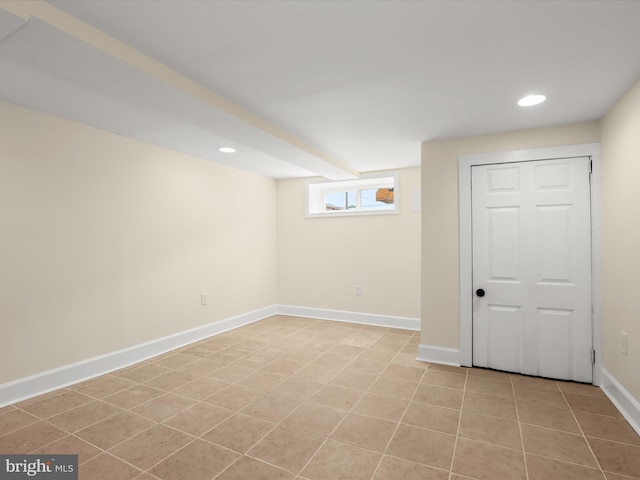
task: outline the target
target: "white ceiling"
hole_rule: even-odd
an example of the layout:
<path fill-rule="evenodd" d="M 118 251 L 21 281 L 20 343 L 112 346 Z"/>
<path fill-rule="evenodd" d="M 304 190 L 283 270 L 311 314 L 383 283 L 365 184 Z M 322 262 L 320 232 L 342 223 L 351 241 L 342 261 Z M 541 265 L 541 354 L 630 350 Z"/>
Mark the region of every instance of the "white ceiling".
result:
<path fill-rule="evenodd" d="M 156 0 L 98 1 L 52 0 L 48 3 L 173 69 L 213 94 L 215 102 L 176 86 L 136 65 L 122 61 L 38 17 L 21 19 L 0 9 L 0 98 L 132 137 L 277 178 L 318 175 L 346 179 L 360 172 L 418 165 L 422 141 L 595 120 L 640 76 L 640 1 L 328 1 L 252 1 Z M 533 91 L 546 94 L 548 101 L 526 110 L 516 105 L 517 98 Z M 238 153 L 226 156 L 216 151 L 222 144 L 236 146 Z"/>

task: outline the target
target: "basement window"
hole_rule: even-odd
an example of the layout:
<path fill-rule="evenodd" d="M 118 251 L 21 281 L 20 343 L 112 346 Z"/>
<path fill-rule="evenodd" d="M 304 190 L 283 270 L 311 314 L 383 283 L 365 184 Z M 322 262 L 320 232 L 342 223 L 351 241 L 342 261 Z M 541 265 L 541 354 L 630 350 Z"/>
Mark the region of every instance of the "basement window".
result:
<path fill-rule="evenodd" d="M 386 176 L 365 177 L 353 180 L 339 181 L 309 181 L 306 186 L 307 196 L 307 216 L 336 216 L 389 213 L 397 213 L 396 192 L 396 175 Z"/>

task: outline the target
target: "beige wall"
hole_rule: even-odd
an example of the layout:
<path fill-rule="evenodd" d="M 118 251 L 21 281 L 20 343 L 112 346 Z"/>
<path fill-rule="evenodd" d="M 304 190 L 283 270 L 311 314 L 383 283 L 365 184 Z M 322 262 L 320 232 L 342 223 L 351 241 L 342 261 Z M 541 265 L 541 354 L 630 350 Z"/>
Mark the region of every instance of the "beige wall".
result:
<path fill-rule="evenodd" d="M 605 368 L 640 402 L 640 377 L 638 370 L 640 363 L 640 305 L 637 298 L 640 289 L 640 80 L 608 112 L 602 122 L 602 147 L 603 169 L 602 175 L 603 241 L 603 281 L 604 355 Z M 623 355 L 621 351 L 621 331 L 628 333 L 628 355 Z"/>
<path fill-rule="evenodd" d="M 420 189 L 420 167 L 398 170 L 398 198 L 400 214 L 358 216 L 334 218 L 305 218 L 305 179 L 278 180 L 278 304 L 418 318 L 420 314 L 420 212 L 412 211 L 412 194 Z M 355 296 L 356 284 L 363 285 L 363 296 Z"/>
<path fill-rule="evenodd" d="M 0 384 L 18 378 L 144 342 L 275 304 L 276 232 L 276 182 L 209 162 L 124 138 L 109 133 L 5 103 L 0 103 L 0 320 Z M 209 306 L 200 306 L 200 292 L 209 292 Z"/>
<path fill-rule="evenodd" d="M 458 156 L 503 151 L 517 150 L 596 142 L 600 141 L 599 123 L 584 123 L 563 126 L 423 143 L 422 148 L 422 246 L 421 343 L 425 345 L 457 349 L 459 345 L 459 304 L 458 197 Z"/>

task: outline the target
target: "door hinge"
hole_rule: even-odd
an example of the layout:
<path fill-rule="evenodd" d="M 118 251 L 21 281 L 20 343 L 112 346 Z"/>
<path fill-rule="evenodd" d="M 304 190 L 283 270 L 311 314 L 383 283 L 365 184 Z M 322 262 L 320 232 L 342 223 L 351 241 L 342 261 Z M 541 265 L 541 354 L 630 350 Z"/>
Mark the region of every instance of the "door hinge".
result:
<path fill-rule="evenodd" d="M 596 358 L 596 353 L 595 349 L 592 349 L 592 364 L 595 364 Z"/>

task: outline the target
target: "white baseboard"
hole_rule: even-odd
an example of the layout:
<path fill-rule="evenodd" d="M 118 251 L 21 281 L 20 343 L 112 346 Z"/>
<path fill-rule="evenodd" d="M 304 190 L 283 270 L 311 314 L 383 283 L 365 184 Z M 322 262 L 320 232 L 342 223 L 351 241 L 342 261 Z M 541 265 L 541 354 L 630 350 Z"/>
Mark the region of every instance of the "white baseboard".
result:
<path fill-rule="evenodd" d="M 420 329 L 420 322 L 419 318 L 391 316 L 347 311 L 324 309 L 305 307 L 286 305 L 277 305 L 277 314 L 321 319 L 377 326 L 419 331 Z"/>
<path fill-rule="evenodd" d="M 460 353 L 459 349 L 454 349 L 421 344 L 418 346 L 418 360 L 428 362 L 456 366 L 460 366 Z"/>
<path fill-rule="evenodd" d="M 602 383 L 600 387 L 611 401 L 621 413 L 635 431 L 640 435 L 640 404 L 606 369 L 602 369 Z"/>
<path fill-rule="evenodd" d="M 0 407 L 8 405 L 114 371 L 210 337 L 263 319 L 277 314 L 307 317 L 412 330 L 419 330 L 420 324 L 418 318 L 398 317 L 342 311 L 279 305 L 268 307 L 175 334 L 138 345 L 43 372 L 0 385 Z"/>
<path fill-rule="evenodd" d="M 207 338 L 263 319 L 278 313 L 276 306 L 271 306 L 165 337 L 131 347 L 47 371 L 0 385 L 0 407 L 8 405 L 120 369 L 164 353 Z"/>

